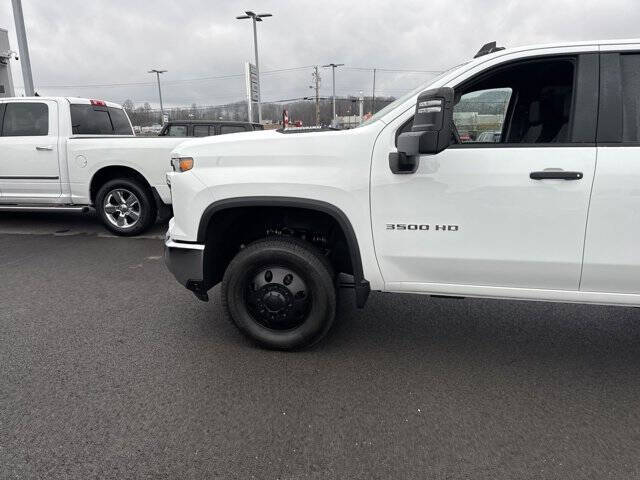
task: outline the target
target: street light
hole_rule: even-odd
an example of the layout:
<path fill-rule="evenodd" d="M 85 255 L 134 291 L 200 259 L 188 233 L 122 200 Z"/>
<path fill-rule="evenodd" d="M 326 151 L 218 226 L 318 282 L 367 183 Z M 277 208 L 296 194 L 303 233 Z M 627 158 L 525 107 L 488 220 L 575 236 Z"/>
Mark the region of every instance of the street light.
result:
<path fill-rule="evenodd" d="M 236 19 L 252 19 L 253 27 L 254 44 L 255 56 L 255 61 L 256 71 L 258 83 L 257 93 L 258 99 L 257 103 L 258 105 L 258 118 L 260 124 L 262 122 L 261 107 L 260 81 L 259 64 L 258 56 L 257 35 L 256 22 L 261 22 L 263 18 L 272 16 L 272 14 L 268 13 L 257 14 L 251 11 L 245 11 L 245 15 L 237 16 Z"/>
<path fill-rule="evenodd" d="M 155 73 L 157 77 L 157 81 L 159 97 L 161 113 L 162 117 L 162 124 L 164 124 L 164 114 L 162 98 L 160 82 L 160 74 L 167 72 L 167 70 L 163 70 L 153 69 L 148 71 L 148 73 Z"/>
<path fill-rule="evenodd" d="M 336 107 L 335 86 L 335 68 L 345 65 L 343 64 L 329 63 L 331 64 L 323 65 L 323 68 L 326 68 L 331 67 L 332 69 L 333 95 L 332 93 L 333 113 L 333 122 L 335 122 L 336 118 Z"/>

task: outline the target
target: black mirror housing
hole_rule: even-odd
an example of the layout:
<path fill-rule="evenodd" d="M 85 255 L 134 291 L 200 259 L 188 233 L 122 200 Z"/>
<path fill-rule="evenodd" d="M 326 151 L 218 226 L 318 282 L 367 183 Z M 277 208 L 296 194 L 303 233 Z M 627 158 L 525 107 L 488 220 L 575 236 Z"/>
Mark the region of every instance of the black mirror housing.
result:
<path fill-rule="evenodd" d="M 415 156 L 408 156 L 403 152 L 389 152 L 389 166 L 392 173 L 397 174 L 411 174 L 416 172 L 418 168 L 419 164 L 419 157 Z"/>
<path fill-rule="evenodd" d="M 414 118 L 411 132 L 402 133 L 398 138 L 398 151 L 410 156 L 421 154 L 433 154 L 438 153 L 446 149 L 450 142 L 452 133 L 454 90 L 450 86 L 424 91 L 418 96 Z"/>

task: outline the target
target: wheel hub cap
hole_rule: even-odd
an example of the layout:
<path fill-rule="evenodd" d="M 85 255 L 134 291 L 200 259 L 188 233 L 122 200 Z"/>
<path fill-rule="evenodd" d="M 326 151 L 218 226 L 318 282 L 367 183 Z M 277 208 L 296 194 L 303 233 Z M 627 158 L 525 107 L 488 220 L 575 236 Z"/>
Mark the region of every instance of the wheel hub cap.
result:
<path fill-rule="evenodd" d="M 271 312 L 278 312 L 285 308 L 287 303 L 284 295 L 279 292 L 275 291 L 268 291 L 264 296 L 262 300 L 267 309 Z"/>
<path fill-rule="evenodd" d="M 123 188 L 116 188 L 108 193 L 105 198 L 103 205 L 103 211 L 108 221 L 112 224 L 120 228 L 131 228 L 137 224 L 140 218 L 141 212 L 141 205 L 137 196 L 130 190 Z"/>
<path fill-rule="evenodd" d="M 271 329 L 283 330 L 297 327 L 305 320 L 310 308 L 311 301 L 306 282 L 299 274 L 292 269 L 274 266 L 259 269 L 257 273 L 248 275 L 246 290 L 246 300 L 248 309 L 253 318 L 259 323 Z"/>

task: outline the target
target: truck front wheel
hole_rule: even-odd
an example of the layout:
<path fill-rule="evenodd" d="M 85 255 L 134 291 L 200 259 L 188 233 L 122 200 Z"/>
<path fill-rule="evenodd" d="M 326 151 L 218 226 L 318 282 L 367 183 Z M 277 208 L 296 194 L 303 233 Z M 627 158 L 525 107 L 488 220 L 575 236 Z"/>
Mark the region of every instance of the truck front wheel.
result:
<path fill-rule="evenodd" d="M 131 236 L 140 234 L 148 228 L 155 222 L 157 214 L 155 203 L 152 195 L 144 185 L 133 179 L 121 178 L 108 181 L 99 189 L 96 196 L 95 207 L 104 225 L 114 234 L 122 236 Z"/>
<path fill-rule="evenodd" d="M 334 320 L 336 307 L 336 291 L 333 269 L 322 253 L 312 245 L 299 239 L 286 237 L 276 237 L 256 241 L 240 251 L 230 263 L 225 273 L 222 284 L 222 300 L 227 314 L 240 331 L 264 347 L 283 350 L 299 349 L 316 343 L 328 332 Z"/>

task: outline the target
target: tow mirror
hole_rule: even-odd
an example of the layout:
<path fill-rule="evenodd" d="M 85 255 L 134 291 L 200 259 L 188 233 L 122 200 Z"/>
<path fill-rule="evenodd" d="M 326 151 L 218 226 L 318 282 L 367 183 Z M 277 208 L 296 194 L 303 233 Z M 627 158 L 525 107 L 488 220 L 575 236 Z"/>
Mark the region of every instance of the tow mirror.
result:
<path fill-rule="evenodd" d="M 397 146 L 398 152 L 393 152 L 389 158 L 390 167 L 393 173 L 414 173 L 418 166 L 418 155 L 423 154 L 435 154 L 444 150 L 450 143 L 452 132 L 454 89 L 450 87 L 443 87 L 425 91 L 418 96 L 413 124 L 411 131 L 403 133 L 398 137 Z"/>

